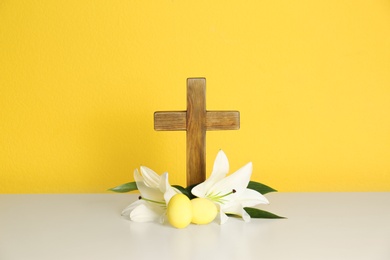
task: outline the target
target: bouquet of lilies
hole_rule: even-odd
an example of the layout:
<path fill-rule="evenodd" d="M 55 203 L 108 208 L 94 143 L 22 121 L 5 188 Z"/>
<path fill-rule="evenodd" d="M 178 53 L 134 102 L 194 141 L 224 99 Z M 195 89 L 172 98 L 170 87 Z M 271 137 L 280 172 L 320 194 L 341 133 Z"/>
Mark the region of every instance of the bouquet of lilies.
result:
<path fill-rule="evenodd" d="M 183 228 L 187 226 L 191 223 L 196 224 L 207 224 L 215 220 L 222 224 L 228 220 L 228 217 L 241 217 L 245 222 L 249 222 L 251 218 L 284 218 L 272 213 L 252 207 L 261 204 L 268 204 L 269 202 L 264 194 L 271 192 L 275 192 L 276 190 L 266 185 L 256 182 L 250 180 L 252 172 L 252 162 L 248 163 L 235 172 L 227 176 L 229 169 L 229 162 L 224 152 L 220 150 L 216 157 L 211 175 L 204 182 L 184 188 L 184 187 L 176 185 L 170 185 L 167 172 L 160 176 L 148 167 L 142 166 L 134 171 L 134 182 L 130 182 L 110 189 L 109 190 L 122 193 L 137 190 L 140 192 L 139 200 L 135 201 L 122 211 L 122 215 L 129 217 L 130 220 L 137 222 L 147 222 L 156 221 L 162 223 L 167 221 L 173 226 L 177 228 Z"/>

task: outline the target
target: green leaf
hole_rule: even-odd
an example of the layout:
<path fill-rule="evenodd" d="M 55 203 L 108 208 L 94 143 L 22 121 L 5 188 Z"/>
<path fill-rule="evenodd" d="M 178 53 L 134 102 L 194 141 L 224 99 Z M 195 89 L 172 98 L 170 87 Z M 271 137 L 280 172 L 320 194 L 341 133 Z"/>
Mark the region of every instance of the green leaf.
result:
<path fill-rule="evenodd" d="M 255 208 L 247 207 L 244 208 L 244 209 L 251 217 L 252 218 L 259 218 L 276 219 L 281 219 L 285 218 L 266 211 Z"/>
<path fill-rule="evenodd" d="M 182 193 L 187 196 L 187 197 L 191 199 L 191 196 L 187 189 L 181 186 L 177 185 L 173 185 L 171 186 L 177 189 Z"/>
<path fill-rule="evenodd" d="M 190 199 L 190 200 L 196 198 L 196 196 L 195 196 L 191 193 L 192 187 L 193 189 L 196 185 L 200 184 L 199 183 L 191 185 L 186 188 L 188 196 Z"/>
<path fill-rule="evenodd" d="M 278 191 L 264 184 L 258 182 L 250 181 L 247 187 L 249 189 L 255 190 L 264 195 L 264 194 L 272 192 L 274 192 Z"/>
<path fill-rule="evenodd" d="M 108 189 L 111 191 L 121 193 L 129 192 L 131 191 L 138 190 L 136 183 L 137 182 L 130 182 Z"/>

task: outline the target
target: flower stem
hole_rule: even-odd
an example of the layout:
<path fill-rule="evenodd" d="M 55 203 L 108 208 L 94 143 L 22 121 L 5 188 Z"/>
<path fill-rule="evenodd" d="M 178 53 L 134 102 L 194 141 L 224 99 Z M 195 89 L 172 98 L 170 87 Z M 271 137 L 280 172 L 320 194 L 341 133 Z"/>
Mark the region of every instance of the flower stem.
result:
<path fill-rule="evenodd" d="M 165 205 L 166 203 L 162 201 L 157 201 L 148 199 L 141 196 L 139 196 L 139 199 L 145 200 L 145 201 L 158 204 Z"/>

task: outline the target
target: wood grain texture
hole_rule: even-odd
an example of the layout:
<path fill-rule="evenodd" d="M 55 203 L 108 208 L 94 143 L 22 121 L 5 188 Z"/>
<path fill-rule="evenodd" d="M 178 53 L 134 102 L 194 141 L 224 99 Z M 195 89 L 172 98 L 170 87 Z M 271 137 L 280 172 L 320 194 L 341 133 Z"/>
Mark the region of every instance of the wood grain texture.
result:
<path fill-rule="evenodd" d="M 240 127 L 240 113 L 237 111 L 207 111 L 206 116 L 206 129 L 209 130 L 238 130 Z"/>
<path fill-rule="evenodd" d="M 154 129 L 158 131 L 172 131 L 183 130 L 187 130 L 186 120 L 187 118 L 187 112 L 185 111 L 170 111 L 165 112 L 155 112 L 154 115 Z"/>
<path fill-rule="evenodd" d="M 207 131 L 218 130 L 238 130 L 240 127 L 240 115 L 239 111 L 206 111 L 206 121 L 205 126 Z M 157 131 L 172 131 L 187 130 L 187 111 L 158 111 L 154 113 L 154 129 Z"/>
<path fill-rule="evenodd" d="M 199 78 L 193 79 L 187 79 L 187 152 L 187 184 L 190 185 L 199 183 L 205 180 L 206 172 L 206 102 L 205 78 Z"/>
<path fill-rule="evenodd" d="M 187 81 L 187 111 L 159 111 L 154 113 L 154 129 L 158 131 L 171 131 L 186 130 L 186 143 L 187 147 L 186 151 L 187 161 L 187 184 L 188 186 L 205 181 L 206 171 L 206 130 L 236 130 L 240 128 L 240 113 L 237 111 L 206 111 L 206 78 L 189 78 Z"/>

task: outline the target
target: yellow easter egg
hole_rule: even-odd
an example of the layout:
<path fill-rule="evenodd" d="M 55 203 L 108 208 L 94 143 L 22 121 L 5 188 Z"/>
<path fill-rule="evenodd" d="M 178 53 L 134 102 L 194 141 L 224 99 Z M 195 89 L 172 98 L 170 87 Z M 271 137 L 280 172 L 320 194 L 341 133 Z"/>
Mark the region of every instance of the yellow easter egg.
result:
<path fill-rule="evenodd" d="M 196 198 L 191 200 L 193 214 L 192 215 L 192 220 L 191 222 L 195 224 L 207 224 L 213 221 L 217 215 L 218 210 L 215 204 L 211 201 L 207 199 L 203 198 Z"/>
<path fill-rule="evenodd" d="M 192 207 L 191 203 L 189 199 L 186 195 L 182 194 L 175 194 L 170 200 L 168 204 L 167 211 L 167 217 L 169 222 L 173 227 L 180 228 L 184 228 L 188 226 L 191 222 L 192 218 Z"/>

